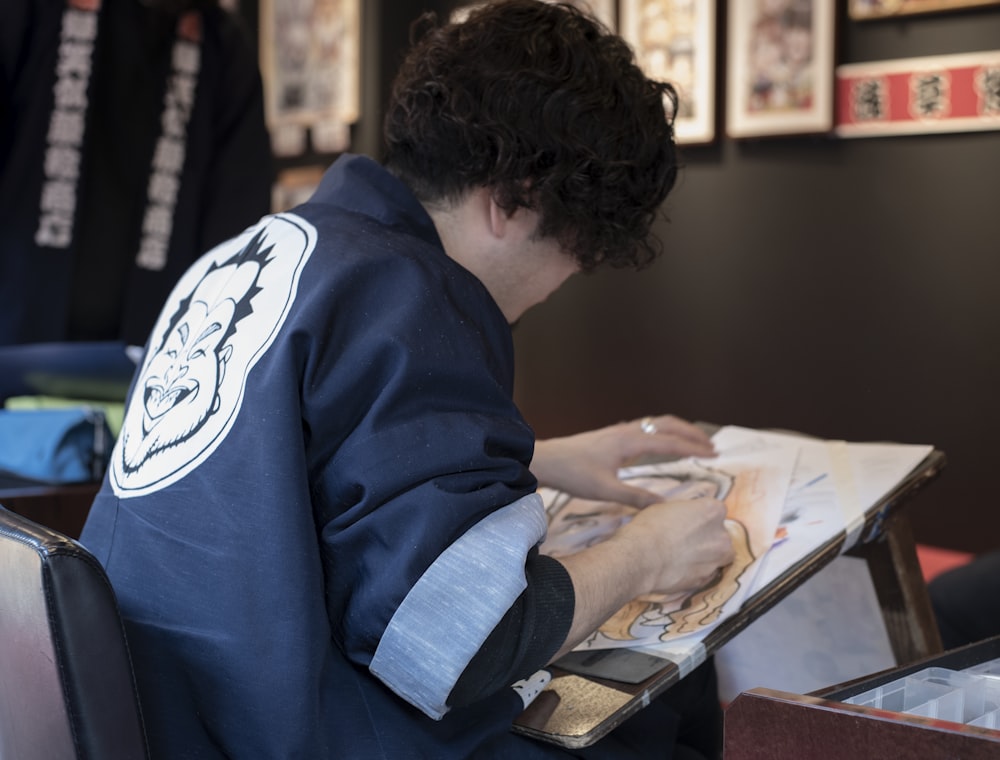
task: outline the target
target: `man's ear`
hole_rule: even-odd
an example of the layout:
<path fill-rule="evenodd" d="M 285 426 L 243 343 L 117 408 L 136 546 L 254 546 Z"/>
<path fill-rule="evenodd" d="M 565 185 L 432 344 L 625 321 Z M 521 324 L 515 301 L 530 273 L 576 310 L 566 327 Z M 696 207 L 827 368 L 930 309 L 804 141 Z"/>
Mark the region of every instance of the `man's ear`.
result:
<path fill-rule="evenodd" d="M 502 238 L 507 233 L 507 229 L 510 219 L 508 213 L 498 205 L 491 193 L 488 197 L 490 226 L 492 234 L 497 238 Z"/>
<path fill-rule="evenodd" d="M 491 194 L 488 201 L 489 205 L 489 219 L 491 232 L 496 239 L 509 238 L 518 243 L 531 238 L 537 231 L 539 221 L 537 212 L 527 208 L 519 207 L 512 212 L 508 212 L 498 205 Z"/>

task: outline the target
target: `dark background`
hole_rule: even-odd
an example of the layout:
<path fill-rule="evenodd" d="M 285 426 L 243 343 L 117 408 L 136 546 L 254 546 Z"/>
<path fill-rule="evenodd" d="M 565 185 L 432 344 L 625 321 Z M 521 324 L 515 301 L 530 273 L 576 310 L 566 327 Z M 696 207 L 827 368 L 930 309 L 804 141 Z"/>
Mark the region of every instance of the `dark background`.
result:
<path fill-rule="evenodd" d="M 795 429 L 828 438 L 933 444 L 946 452 L 950 463 L 939 480 L 916 497 L 911 512 L 918 542 L 973 552 L 1000 546 L 1000 503 L 994 487 L 1000 454 L 996 392 L 1000 389 L 1000 310 L 996 298 L 1000 268 L 1000 131 L 992 132 L 844 140 L 828 137 L 799 137 L 736 141 L 720 136 L 713 145 L 682 148 L 684 168 L 657 231 L 665 243 L 665 255 L 643 274 L 611 272 L 576 278 L 524 318 L 516 331 L 518 402 L 541 438 L 656 413 L 671 412 L 693 419 L 750 426 Z M 1000 7 L 863 22 L 846 19 L 846 0 L 839 4 L 838 62 L 845 63 L 1000 49 Z M 353 131 L 353 150 L 379 157 L 379 119 L 393 72 L 408 43 L 407 24 L 426 8 L 447 13 L 456 2 L 363 1 L 363 116 Z M 721 114 L 724 63 L 720 54 L 717 66 Z M 303 164 L 333 158 L 311 154 L 297 160 Z M 720 39 L 724 39 L 726 13 L 720 6 Z M 246 10 L 253 26 L 257 9 L 251 1 Z"/>

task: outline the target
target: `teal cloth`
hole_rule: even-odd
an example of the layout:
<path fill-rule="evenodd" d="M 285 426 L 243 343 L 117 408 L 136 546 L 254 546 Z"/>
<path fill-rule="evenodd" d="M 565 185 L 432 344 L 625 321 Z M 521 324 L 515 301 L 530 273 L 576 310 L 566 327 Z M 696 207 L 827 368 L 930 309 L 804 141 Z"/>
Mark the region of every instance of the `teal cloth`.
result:
<path fill-rule="evenodd" d="M 124 413 L 124 402 L 115 402 L 77 398 L 34 395 L 30 396 L 14 396 L 7 398 L 3 405 L 7 409 L 19 410 L 28 409 L 61 408 L 86 406 L 101 411 L 104 415 L 113 436 L 117 438 L 121 429 Z"/>
<path fill-rule="evenodd" d="M 6 409 L 0 410 L 0 471 L 22 478 L 52 484 L 61 484 L 96 481 L 102 477 L 109 461 L 113 438 L 103 412 L 89 405 L 65 408 L 12 410 Z"/>

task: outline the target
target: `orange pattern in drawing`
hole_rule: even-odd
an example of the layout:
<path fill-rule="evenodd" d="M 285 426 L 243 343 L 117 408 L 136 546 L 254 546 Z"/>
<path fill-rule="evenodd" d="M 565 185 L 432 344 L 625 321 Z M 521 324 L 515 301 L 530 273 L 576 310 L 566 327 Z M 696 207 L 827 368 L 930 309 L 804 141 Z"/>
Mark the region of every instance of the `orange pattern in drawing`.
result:
<path fill-rule="evenodd" d="M 583 648 L 663 642 L 697 632 L 719 620 L 727 604 L 740 590 L 748 569 L 769 548 L 774 536 L 774 524 L 761 518 L 760 502 L 765 497 L 759 472 L 751 468 L 729 472 L 687 460 L 651 468 L 636 468 L 628 478 L 632 484 L 659 494 L 667 501 L 713 497 L 725 502 L 727 509 L 726 529 L 730 532 L 736 554 L 735 562 L 724 568 L 704 587 L 679 594 L 651 594 L 636 598 L 624 606 L 583 643 Z M 549 533 L 541 547 L 542 552 L 554 557 L 565 556 L 602 541 L 627 522 L 639 510 L 626 505 L 577 499 L 559 492 L 548 504 Z"/>

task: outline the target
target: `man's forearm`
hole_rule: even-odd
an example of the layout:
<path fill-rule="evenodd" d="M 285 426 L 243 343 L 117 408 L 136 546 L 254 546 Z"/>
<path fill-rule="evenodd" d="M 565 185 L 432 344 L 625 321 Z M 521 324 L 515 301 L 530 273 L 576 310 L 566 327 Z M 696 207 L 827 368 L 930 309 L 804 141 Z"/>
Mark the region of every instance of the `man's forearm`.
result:
<path fill-rule="evenodd" d="M 718 569 L 732 562 L 734 554 L 731 540 L 724 526 L 726 506 L 716 499 L 705 499 L 655 504 L 640 511 L 607 540 L 560 559 L 567 571 L 574 588 L 575 606 L 570 632 L 556 657 L 570 650 L 607 620 L 626 603 L 638 596 L 653 592 L 670 593 L 698 588 L 710 579 Z"/>
<path fill-rule="evenodd" d="M 569 632 L 563 645 L 557 652 L 554 659 L 566 654 L 612 616 L 616 611 L 633 598 L 649 591 L 653 586 L 650 571 L 645 560 L 653 550 L 642 541 L 620 533 L 611 539 L 559 560 L 566 569 L 573 584 L 575 599 L 574 613 Z"/>

